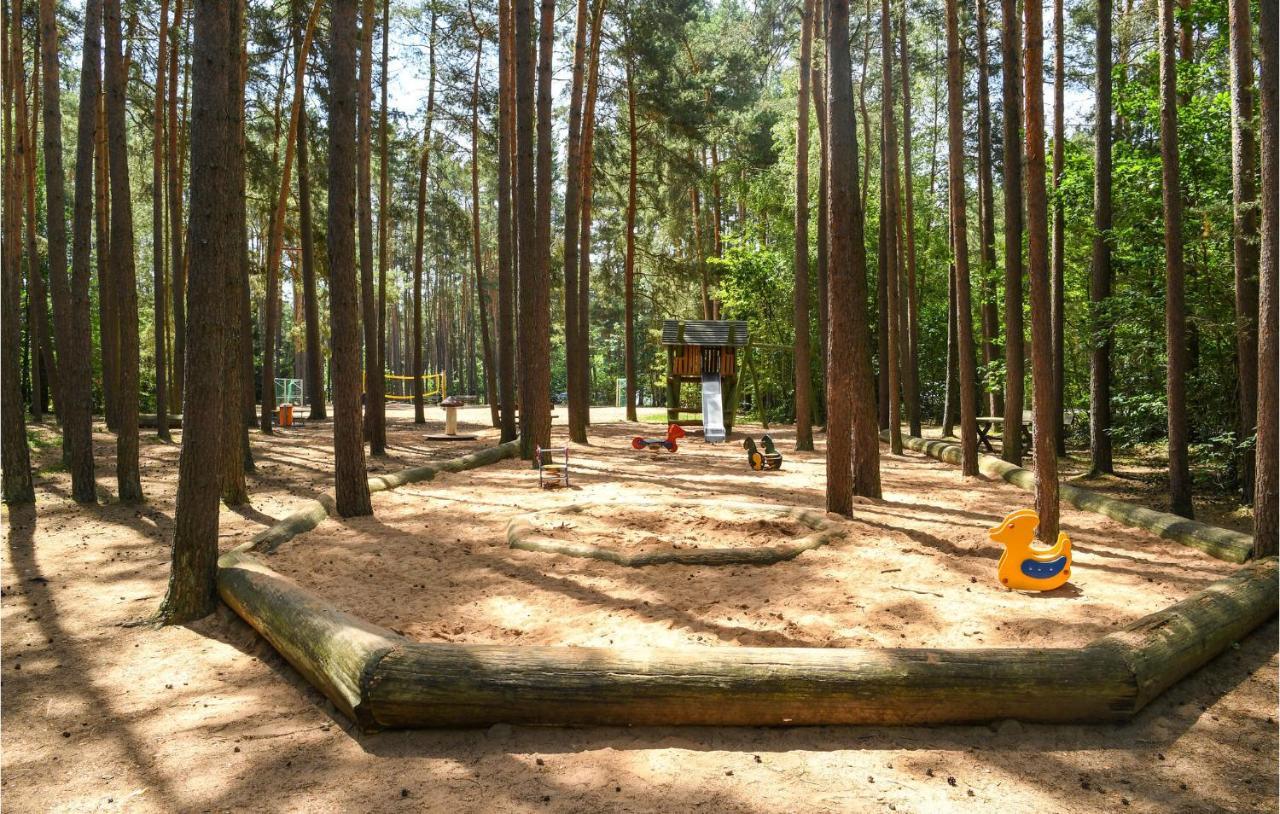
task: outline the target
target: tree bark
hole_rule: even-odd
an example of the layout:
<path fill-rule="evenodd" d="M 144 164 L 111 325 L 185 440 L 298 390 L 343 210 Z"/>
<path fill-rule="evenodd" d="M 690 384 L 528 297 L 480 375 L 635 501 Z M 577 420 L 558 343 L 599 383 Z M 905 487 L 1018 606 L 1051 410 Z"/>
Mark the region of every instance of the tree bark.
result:
<path fill-rule="evenodd" d="M 1052 297 L 1048 250 L 1048 211 L 1045 188 L 1043 85 L 1043 25 L 1041 4 L 1027 1 L 1024 5 L 1024 53 L 1025 143 L 1029 286 L 1032 334 L 1034 468 L 1036 479 L 1035 508 L 1039 517 L 1038 538 L 1049 543 L 1056 541 L 1058 533 L 1059 507 L 1055 425 L 1062 423 L 1060 415 L 1055 413 L 1054 398 Z"/>
<path fill-rule="evenodd" d="M 285 154 L 279 187 L 269 221 L 266 272 L 266 290 L 263 315 L 263 332 L 262 393 L 259 423 L 261 431 L 266 434 L 273 433 L 273 420 L 276 409 L 274 383 L 275 379 L 276 337 L 280 327 L 280 270 L 288 196 L 296 143 L 304 105 L 305 75 L 309 48 L 322 3 L 317 0 L 313 5 L 295 55 L 294 83 L 288 130 L 285 137 Z"/>
<path fill-rule="evenodd" d="M 919 365 L 919 289 L 917 285 L 917 267 L 914 210 L 914 186 L 912 170 L 912 132 L 910 58 L 905 8 L 899 20 L 900 68 L 902 85 L 903 157 L 903 190 L 906 276 L 904 282 L 906 289 L 905 301 L 907 310 L 906 331 L 907 357 L 903 363 L 904 381 L 904 392 L 910 434 L 917 437 L 922 435 L 919 392 L 920 388 Z"/>
<path fill-rule="evenodd" d="M 515 61 L 517 160 L 517 205 L 520 339 L 522 346 L 519 374 L 520 394 L 521 457 L 532 461 L 535 447 L 548 444 L 550 427 L 548 380 L 549 333 L 547 300 L 550 228 L 551 132 L 551 67 L 555 0 L 542 0 L 537 67 L 537 108 L 534 104 L 535 78 L 532 0 L 515 0 Z M 535 116 L 538 124 L 537 176 L 535 182 L 534 127 Z"/>
<path fill-rule="evenodd" d="M 980 258 L 979 283 L 984 365 L 989 369 L 998 358 L 999 317 L 995 288 L 995 226 L 988 68 L 987 21 L 986 0 L 976 0 L 977 10 L 978 106 L 977 160 L 978 170 L 979 226 Z M 986 393 L 988 414 L 994 416 L 1003 413 L 1003 404 L 998 388 L 983 383 L 983 389 Z"/>
<path fill-rule="evenodd" d="M 1249 0 L 1229 0 L 1232 128 L 1233 224 L 1233 258 L 1235 289 L 1238 420 L 1237 439 L 1242 442 L 1254 435 L 1257 421 L 1258 331 L 1258 230 L 1255 186 L 1257 145 L 1255 136 L 1252 37 Z M 1256 446 L 1241 451 L 1236 465 L 1242 498 L 1247 504 L 1253 499 Z"/>
<path fill-rule="evenodd" d="M 131 193 L 127 155 L 126 102 L 127 72 L 121 49 L 120 0 L 105 0 L 104 12 L 107 108 L 111 198 L 111 271 L 116 294 L 119 341 L 119 426 L 117 431 L 116 462 L 118 497 L 122 502 L 135 502 L 144 499 L 140 480 L 138 414 L 139 384 L 138 314 Z"/>
<path fill-rule="evenodd" d="M 961 431 L 961 444 L 964 455 L 961 472 L 969 476 L 977 475 L 976 381 L 965 202 L 963 98 L 963 58 L 960 38 L 958 0 L 946 0 L 947 53 L 949 192 L 951 219 L 951 242 L 955 267 L 957 319 L 957 347 L 959 354 L 959 372 Z"/>
<path fill-rule="evenodd" d="M 1024 400 L 1025 352 L 1023 318 L 1023 202 L 1022 137 L 1020 122 L 1022 107 L 1021 84 L 1021 27 L 1016 0 L 1001 0 L 1002 22 L 1001 34 L 1003 131 L 1003 201 L 1004 205 L 1005 357 L 1006 379 L 1004 406 L 1004 419 L 1001 457 L 1008 462 L 1021 465 L 1023 452 L 1021 432 Z"/>
<path fill-rule="evenodd" d="M 485 395 L 490 408 L 491 422 L 495 429 L 501 426 L 493 351 L 489 326 L 489 307 L 483 270 L 483 260 L 481 246 L 479 180 L 479 100 L 480 76 L 485 33 L 476 22 L 473 9 L 469 3 L 468 7 L 476 37 L 476 52 L 471 95 L 471 143 L 472 247 L 476 292 L 476 305 L 479 317 L 485 384 Z M 384 167 L 385 163 L 385 144 L 384 140 Z"/>
<path fill-rule="evenodd" d="M 33 503 L 35 499 L 21 390 L 19 354 L 15 352 L 20 346 L 21 248 L 21 170 L 15 144 L 13 113 L 16 100 L 13 77 L 15 62 L 22 69 L 11 48 L 11 30 L 20 26 L 20 20 L 15 20 L 9 4 L 3 4 L 3 18 L 0 22 L 0 60 L 4 62 L 5 78 L 3 85 L 3 201 L 2 232 L 3 248 L 0 255 L 0 333 L 6 352 L 0 355 L 0 486 L 5 504 L 16 505 Z"/>
<path fill-rule="evenodd" d="M 371 160 L 372 152 L 372 112 L 373 32 L 375 16 L 375 0 L 362 0 L 357 117 L 357 204 L 362 325 L 364 341 L 364 373 L 363 377 L 364 405 L 363 434 L 370 443 L 370 454 L 385 456 L 385 407 L 379 401 L 379 389 L 375 383 L 384 381 L 377 353 L 379 323 L 374 275 L 374 251 Z"/>
<path fill-rule="evenodd" d="M 390 0 L 383 0 L 382 15 L 381 67 L 379 149 L 380 153 L 379 186 L 378 248 L 379 268 L 376 343 L 377 357 L 375 367 L 377 374 L 369 387 L 376 410 L 377 422 L 374 427 L 370 447 L 376 449 L 378 454 L 385 453 L 386 441 L 386 357 L 388 241 L 390 208 L 388 129 L 389 42 L 390 34 Z"/>
<path fill-rule="evenodd" d="M 173 319 L 172 372 L 171 378 L 174 395 L 174 411 L 181 413 L 184 405 L 186 319 L 185 302 L 186 290 L 184 248 L 186 223 L 183 215 L 182 176 L 182 165 L 180 153 L 178 105 L 179 89 L 179 60 L 185 39 L 184 0 L 175 0 L 173 19 L 170 29 L 171 38 L 168 82 L 166 172 L 169 216 L 170 286 Z"/>
<path fill-rule="evenodd" d="M 246 376 L 245 365 L 253 363 L 245 350 L 251 346 L 248 306 L 249 297 L 246 196 L 246 142 L 244 105 L 247 76 L 247 47 L 244 25 L 246 0 L 233 0 L 233 29 L 236 33 L 236 57 L 229 79 L 233 83 L 231 93 L 237 105 L 234 120 L 235 146 L 227 170 L 237 184 L 237 192 L 228 203 L 231 210 L 231 230 L 235 238 L 237 259 L 222 278 L 222 301 L 226 309 L 222 361 L 221 493 L 223 502 L 230 506 L 240 506 L 249 503 L 245 473 L 248 458 L 247 429 L 253 419 L 252 375 Z M 263 390 L 272 386 L 264 382 Z"/>
<path fill-rule="evenodd" d="M 903 455 L 900 411 L 901 321 L 899 255 L 898 236 L 901 228 L 898 202 L 896 121 L 894 111 L 893 44 L 888 0 L 881 0 L 881 18 L 880 22 L 882 67 L 882 146 L 881 155 L 882 177 L 882 198 L 886 205 L 880 214 L 884 225 L 882 232 L 884 242 L 881 251 L 887 283 L 887 358 L 888 410 L 887 414 L 891 454 Z"/>
<path fill-rule="evenodd" d="M 157 59 L 153 126 L 152 179 L 152 241 L 154 317 L 155 392 L 157 424 L 157 435 L 162 441 L 170 442 L 167 402 L 166 336 L 168 319 L 166 310 L 165 229 L 164 189 L 166 92 L 168 21 L 168 0 L 160 0 L 159 33 L 157 39 Z"/>
<path fill-rule="evenodd" d="M 1111 252 L 1113 219 L 1112 206 L 1112 181 L 1113 169 L 1112 150 L 1113 128 L 1112 92 L 1112 0 L 1098 0 L 1095 45 L 1096 77 L 1094 227 L 1090 281 L 1091 326 L 1090 387 L 1090 450 L 1092 475 L 1113 473 L 1111 390 L 1111 355 L 1115 321 L 1108 308 L 1112 290 Z"/>
<path fill-rule="evenodd" d="M 429 44 L 429 73 L 428 96 L 422 151 L 419 160 L 413 280 L 412 372 L 413 382 L 414 421 L 418 424 L 425 423 L 425 411 L 423 387 L 423 340 L 422 325 L 425 223 L 435 101 L 436 67 L 435 55 L 436 41 L 436 12 L 433 6 Z"/>
<path fill-rule="evenodd" d="M 813 451 L 812 414 L 812 382 L 810 352 L 809 258 L 808 240 L 809 216 L 808 166 L 809 162 L 809 88 L 815 0 L 804 0 L 802 7 L 800 55 L 798 69 L 795 202 L 794 289 L 793 318 L 794 340 L 793 350 L 795 374 L 795 416 L 796 428 L 795 447 L 797 451 Z"/>
<path fill-rule="evenodd" d="M 500 411 L 502 423 L 500 437 L 503 444 L 517 438 L 515 410 L 516 371 L 515 366 L 515 316 L 514 312 L 516 280 L 513 211 L 513 164 L 511 157 L 514 146 L 514 124 L 513 49 L 514 33 L 512 0 L 499 0 L 499 60 L 498 103 L 499 113 L 497 171 L 498 207 L 498 321 L 497 325 Z"/>
<path fill-rule="evenodd" d="M 309 117 L 304 106 L 299 112 L 297 139 L 298 176 L 297 183 L 299 230 L 303 287 L 306 353 L 306 385 L 310 406 L 309 420 L 323 420 L 327 418 L 324 373 L 324 355 L 320 338 L 320 320 L 314 252 L 310 186 L 309 157 Z M 295 42 L 300 42 L 301 32 L 295 27 Z"/>
<path fill-rule="evenodd" d="M 827 364 L 827 417 L 826 510 L 846 516 L 852 515 L 853 494 L 877 498 L 881 495 L 876 410 L 868 345 L 866 266 L 863 213 L 857 172 L 858 144 L 854 123 L 849 48 L 849 0 L 829 0 L 826 50 L 829 62 L 827 105 L 829 285 L 828 347 L 847 348 L 849 352 L 829 353 Z"/>
<path fill-rule="evenodd" d="M 190 318 L 186 362 L 191 367 L 187 388 L 169 587 L 157 615 L 160 621 L 173 625 L 202 617 L 215 610 L 220 479 L 226 394 L 220 377 L 209 372 L 224 370 L 224 325 L 238 320 L 238 301 L 225 299 L 226 279 L 238 280 L 241 248 L 235 205 L 241 186 L 235 173 L 239 123 L 243 106 L 239 96 L 238 70 L 240 42 L 238 4 L 198 0 L 195 5 L 192 82 L 193 87 L 190 188 L 193 200 L 203 203 L 191 209 L 190 236 L 191 275 L 187 289 Z"/>
<path fill-rule="evenodd" d="M 628 164 L 628 189 L 626 214 L 625 285 L 624 302 L 625 348 L 625 389 L 626 421 L 638 422 L 637 405 L 635 330 L 635 262 L 636 256 L 635 235 L 638 189 L 638 136 L 636 118 L 636 93 L 631 54 L 629 49 L 625 57 L 629 153 Z M 631 31 L 628 26 L 628 49 L 630 44 Z"/>
<path fill-rule="evenodd" d="M 582 407 L 579 418 L 583 424 L 583 436 L 585 441 L 585 426 L 589 425 L 591 397 L 590 330 L 589 317 L 594 158 L 595 113 L 599 84 L 599 70 L 602 23 L 606 0 L 597 0 L 593 12 L 588 77 L 582 122 L 581 157 L 582 166 L 579 174 L 582 186 L 580 209 L 580 235 L 577 312 L 579 340 L 572 360 L 578 369 L 577 382 L 580 392 L 578 399 Z"/>
<path fill-rule="evenodd" d="M 1280 194 L 1277 171 L 1280 160 L 1280 112 L 1277 95 L 1280 90 L 1280 45 L 1278 38 L 1279 15 L 1275 3 L 1262 2 L 1260 6 L 1259 54 L 1261 67 L 1260 80 L 1261 182 L 1261 245 L 1259 274 L 1257 437 L 1256 448 L 1263 453 L 1256 456 L 1255 493 L 1255 532 L 1254 555 L 1260 557 L 1277 554 L 1280 480 L 1277 462 L 1277 415 L 1280 410 L 1278 379 L 1280 291 L 1280 212 L 1277 208 Z"/>
<path fill-rule="evenodd" d="M 92 345 L 88 290 L 89 280 L 89 233 L 92 227 L 92 181 L 93 147 L 97 123 L 95 108 L 100 86 L 100 47 L 97 42 L 82 48 L 79 129 L 77 147 L 73 232 L 73 262 L 70 282 L 67 276 L 65 177 L 63 158 L 59 42 L 55 0 L 40 0 L 40 46 L 42 62 L 43 144 L 46 194 L 49 276 L 53 297 L 55 339 L 60 360 L 61 403 L 58 408 L 63 427 L 63 451 L 72 480 L 72 498 L 79 503 L 93 503 L 96 499 L 92 437 Z M 100 16 L 90 2 L 86 11 L 86 35 L 101 36 Z"/>
<path fill-rule="evenodd" d="M 943 437 L 953 437 L 955 425 L 960 422 L 959 388 L 958 309 L 956 303 L 957 294 L 954 262 L 950 262 L 947 271 L 947 316 L 946 351 L 942 431 Z"/>
<path fill-rule="evenodd" d="M 1159 0 L 1160 108 L 1160 136 L 1162 167 L 1166 288 L 1166 325 L 1169 480 L 1171 511 L 1191 519 L 1193 511 L 1188 455 L 1188 439 L 1186 405 L 1186 379 L 1188 355 L 1186 329 L 1185 277 L 1183 254 L 1182 213 L 1177 128 L 1177 90 L 1175 52 L 1174 0 Z"/>
<path fill-rule="evenodd" d="M 579 0 L 577 7 L 568 118 L 568 140 L 565 170 L 566 183 L 564 201 L 564 297 L 568 427 L 571 441 L 586 444 L 586 422 L 582 414 L 589 408 L 580 400 L 583 393 L 578 381 L 580 369 L 576 362 L 580 337 L 578 278 L 580 239 L 580 209 L 582 186 L 581 175 L 582 111 L 585 88 L 585 67 L 587 51 L 587 23 L 590 16 L 590 0 Z"/>
<path fill-rule="evenodd" d="M 825 107 L 826 103 L 825 76 L 827 72 L 826 50 L 824 46 L 821 65 L 811 60 L 811 93 L 819 138 L 819 178 L 817 227 L 816 231 L 817 251 L 818 330 L 820 359 L 818 364 L 821 386 L 815 398 L 824 428 L 826 423 L 825 380 L 829 352 L 828 343 L 828 301 L 829 275 L 827 226 L 828 222 L 828 156 Z M 815 25 L 813 39 L 814 43 L 826 43 L 826 16 L 824 3 L 815 3 Z"/>
<path fill-rule="evenodd" d="M 110 246 L 110 180 L 108 148 L 108 124 L 106 114 L 105 68 L 98 103 L 97 139 L 95 143 L 95 182 L 96 246 L 99 317 L 99 335 L 103 381 L 104 415 L 108 430 L 115 433 L 119 427 L 119 319 L 116 306 L 117 292 L 113 281 Z"/>
<path fill-rule="evenodd" d="M 1063 207 L 1059 191 L 1065 169 L 1064 164 L 1065 149 L 1064 106 L 1065 73 L 1064 66 L 1064 21 L 1063 0 L 1053 0 L 1054 26 L 1054 95 L 1053 116 L 1054 124 L 1053 147 L 1052 251 L 1051 282 L 1053 365 L 1053 410 L 1055 417 L 1052 427 L 1056 455 L 1065 456 L 1064 400 L 1065 396 L 1064 337 L 1065 302 L 1064 263 L 1065 228 Z"/>
<path fill-rule="evenodd" d="M 331 14 L 331 47 L 329 63 L 329 197 L 327 233 L 333 369 L 336 508 L 341 517 L 372 515 L 362 440 L 360 398 L 361 387 L 359 321 L 355 268 L 355 163 L 357 90 L 356 86 L 357 0 L 333 0 Z"/>

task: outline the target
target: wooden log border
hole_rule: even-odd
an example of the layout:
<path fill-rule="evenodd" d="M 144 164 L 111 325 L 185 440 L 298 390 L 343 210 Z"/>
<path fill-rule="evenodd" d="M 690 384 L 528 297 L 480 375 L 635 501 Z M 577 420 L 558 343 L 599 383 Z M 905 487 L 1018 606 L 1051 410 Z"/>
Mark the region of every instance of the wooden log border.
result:
<path fill-rule="evenodd" d="M 1154 510 L 1068 483 L 1060 483 L 1059 490 L 1061 498 L 1077 508 L 1106 516 L 1128 526 L 1146 530 L 1160 537 L 1202 550 L 1216 558 L 1235 563 L 1245 563 L 1252 555 L 1253 540 L 1250 535 Z M 987 476 L 1000 478 L 1027 491 L 1035 491 L 1035 473 L 985 453 L 979 457 L 979 470 Z M 906 447 L 947 463 L 960 464 L 962 453 L 959 445 L 943 441 L 903 435 L 903 442 Z M 888 431 L 882 431 L 881 439 L 888 441 Z"/>
<path fill-rule="evenodd" d="M 681 648 L 522 646 L 416 642 L 345 612 L 268 567 L 259 554 L 319 524 L 332 505 L 332 500 L 318 500 L 219 559 L 219 595 L 363 731 L 394 727 L 488 726 L 497 723 L 560 725 L 903 725 L 979 723 L 1002 719 L 1057 723 L 1123 720 L 1133 716 L 1155 697 L 1276 614 L 1280 571 L 1275 557 L 1254 561 L 1199 593 L 1080 648 L 788 648 L 720 647 Z M 371 480 L 375 492 L 516 456 L 515 443 Z"/>
<path fill-rule="evenodd" d="M 601 560 L 628 567 L 642 567 L 666 564 L 712 566 L 737 565 L 765 566 L 793 559 L 803 553 L 820 547 L 843 535 L 844 531 L 826 518 L 823 513 L 808 508 L 706 500 L 655 500 L 642 503 L 577 503 L 516 516 L 509 521 L 506 531 L 508 547 L 527 551 Z M 811 529 L 811 533 L 789 543 L 755 548 L 712 548 L 693 550 L 661 551 L 629 554 L 610 548 L 582 543 L 564 542 L 538 536 L 535 521 L 539 516 L 551 514 L 573 514 L 598 506 L 615 506 L 621 511 L 631 508 L 650 508 L 656 506 L 677 509 L 688 508 L 703 509 L 712 507 L 751 511 L 768 511 L 782 517 L 796 520 Z"/>

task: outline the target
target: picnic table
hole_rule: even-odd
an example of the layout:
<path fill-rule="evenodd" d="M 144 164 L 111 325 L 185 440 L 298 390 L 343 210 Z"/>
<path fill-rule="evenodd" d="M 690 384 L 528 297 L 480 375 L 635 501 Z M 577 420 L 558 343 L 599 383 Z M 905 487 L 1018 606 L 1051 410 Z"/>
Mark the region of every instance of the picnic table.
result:
<path fill-rule="evenodd" d="M 994 452 L 991 436 L 993 429 L 999 427 L 1002 435 L 1005 422 L 1004 416 L 981 416 L 976 419 L 979 443 L 989 452 Z M 1025 412 L 1019 425 L 1025 450 L 1030 449 L 1033 441 L 1030 429 L 1033 418 Z"/>
<path fill-rule="evenodd" d="M 1005 420 L 1003 416 L 981 416 L 976 418 L 979 443 L 989 452 L 994 452 L 991 435 L 994 429 L 999 427 L 1002 436 Z M 1033 423 L 1033 416 L 1032 411 L 1023 411 L 1020 424 L 1020 428 L 1024 449 L 1030 451 L 1033 446 L 1033 440 L 1030 429 Z M 1068 407 L 1063 413 L 1063 420 L 1065 425 L 1070 426 L 1086 415 L 1085 411 Z"/>

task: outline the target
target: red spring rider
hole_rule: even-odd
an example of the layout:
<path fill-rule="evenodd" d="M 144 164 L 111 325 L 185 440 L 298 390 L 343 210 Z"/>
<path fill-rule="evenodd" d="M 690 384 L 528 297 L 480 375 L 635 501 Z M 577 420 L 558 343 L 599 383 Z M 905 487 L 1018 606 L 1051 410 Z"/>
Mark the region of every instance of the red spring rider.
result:
<path fill-rule="evenodd" d="M 677 423 L 671 423 L 668 428 L 666 439 L 653 439 L 637 436 L 633 438 L 631 445 L 635 450 L 648 449 L 655 452 L 661 449 L 665 449 L 669 452 L 675 453 L 678 448 L 677 439 L 685 437 L 686 433 Z"/>

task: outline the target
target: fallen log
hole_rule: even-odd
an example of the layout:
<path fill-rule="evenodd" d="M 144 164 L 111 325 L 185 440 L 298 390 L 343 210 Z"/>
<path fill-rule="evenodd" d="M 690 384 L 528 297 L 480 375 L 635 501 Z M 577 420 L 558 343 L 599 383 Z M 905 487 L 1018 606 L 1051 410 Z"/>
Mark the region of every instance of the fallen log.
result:
<path fill-rule="evenodd" d="M 1059 489 L 1061 498 L 1077 508 L 1104 515 L 1126 525 L 1148 531 L 1160 537 L 1203 550 L 1216 558 L 1235 563 L 1243 563 L 1251 557 L 1253 540 L 1249 535 L 1151 509 L 1067 483 L 1061 483 Z M 979 455 L 979 469 L 984 475 L 1000 478 L 1027 491 L 1035 491 L 1034 473 L 990 455 Z M 904 446 L 944 462 L 958 464 L 962 461 L 960 446 L 943 441 L 903 436 Z M 887 431 L 880 434 L 883 441 L 888 439 Z"/>
<path fill-rule="evenodd" d="M 1118 652 L 1089 653 L 1084 648 L 955 650 L 716 647 L 684 648 L 603 648 L 405 643 L 384 654 L 370 671 L 364 710 L 381 727 L 487 726 L 495 723 L 581 725 L 701 725 L 768 726 L 856 724 L 893 725 L 980 722 L 1006 718 L 1050 722 L 1113 720 L 1123 718 L 1131 707 L 1135 687 Z"/>
<path fill-rule="evenodd" d="M 1094 648 L 1115 648 L 1121 653 L 1133 674 L 1137 689 L 1135 711 L 1148 703 L 1177 681 L 1203 665 L 1277 613 L 1280 588 L 1276 558 L 1270 557 L 1251 563 L 1185 600 L 1149 615 L 1092 643 Z"/>

